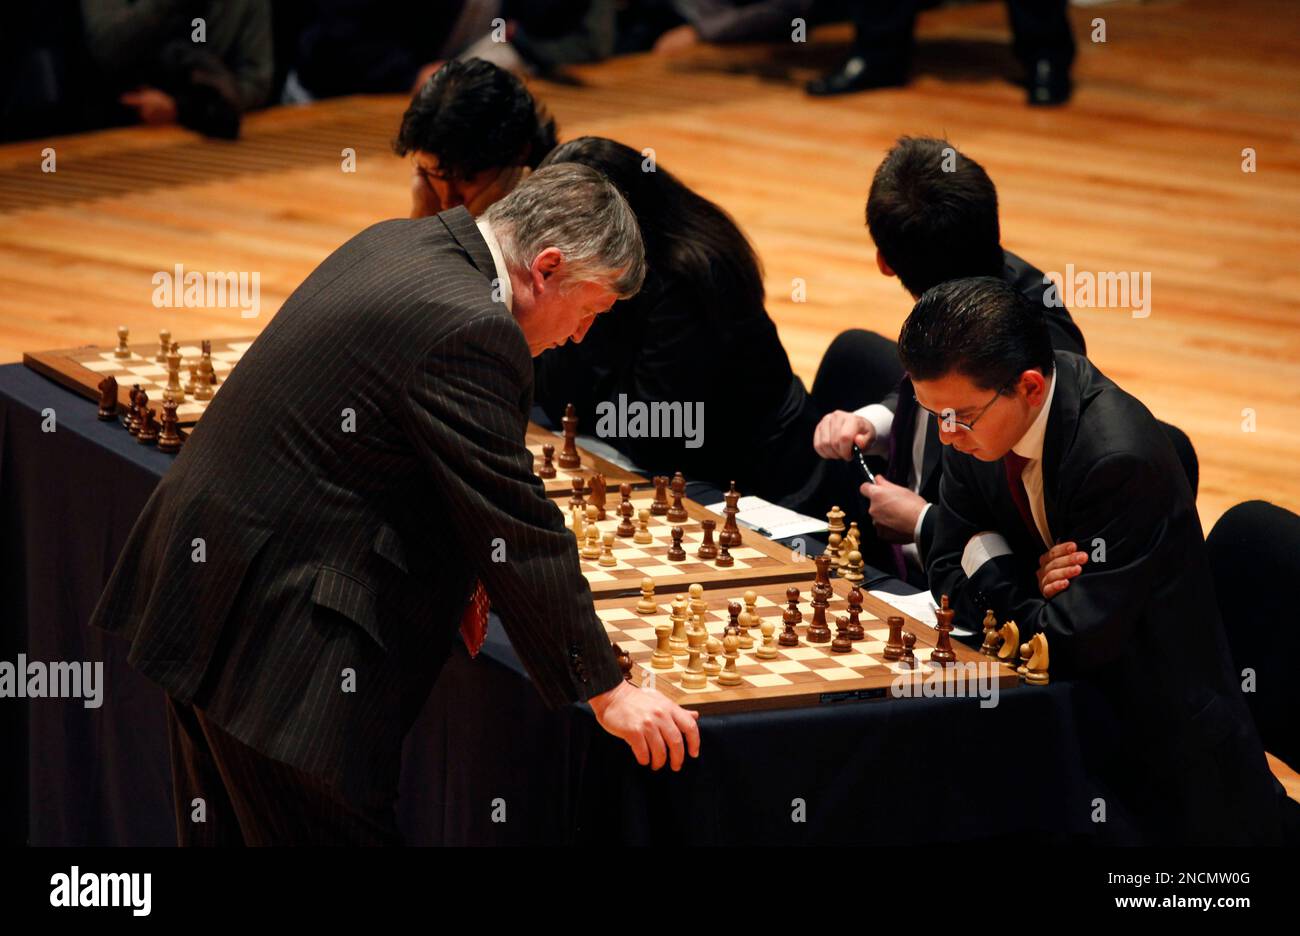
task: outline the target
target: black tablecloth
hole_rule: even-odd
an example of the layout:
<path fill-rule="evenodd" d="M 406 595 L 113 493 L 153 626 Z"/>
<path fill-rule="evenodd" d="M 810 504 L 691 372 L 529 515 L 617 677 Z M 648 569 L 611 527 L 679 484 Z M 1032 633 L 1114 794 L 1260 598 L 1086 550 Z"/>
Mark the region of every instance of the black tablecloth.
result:
<path fill-rule="evenodd" d="M 1081 751 L 1103 744 L 1096 696 L 1081 686 L 1064 684 L 1006 691 L 992 710 L 971 699 L 900 700 L 701 718 L 704 755 L 679 774 L 639 769 L 626 746 L 602 733 L 586 705 L 547 711 L 532 688 L 499 621 L 493 619 L 484 651 L 472 662 L 461 649 L 451 657 L 405 746 L 399 806 L 400 828 L 411 843 L 631 842 L 636 843 L 919 843 L 1032 835 L 1073 839 L 1093 837 L 1093 798 L 1105 793 L 1083 768 Z M 0 660 L 101 661 L 104 668 L 104 705 L 88 709 L 78 700 L 0 700 L 3 758 L 4 840 L 37 844 L 167 844 L 174 841 L 163 693 L 126 666 L 124 644 L 84 626 L 136 517 L 171 458 L 139 444 L 117 425 L 96 420 L 95 406 L 18 365 L 0 366 L 0 508 L 3 518 Z M 43 431 L 43 414 L 53 411 L 55 432 Z"/>

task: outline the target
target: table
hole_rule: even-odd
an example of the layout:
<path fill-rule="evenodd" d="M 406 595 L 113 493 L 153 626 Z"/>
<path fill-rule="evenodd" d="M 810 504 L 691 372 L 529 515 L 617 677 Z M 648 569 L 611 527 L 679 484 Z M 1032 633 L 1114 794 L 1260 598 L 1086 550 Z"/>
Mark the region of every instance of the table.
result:
<path fill-rule="evenodd" d="M 677 775 L 638 768 L 625 745 L 602 733 L 585 704 L 548 712 L 531 686 L 500 621 L 493 618 L 483 652 L 472 662 L 462 649 L 453 653 L 404 747 L 398 824 L 412 844 L 634 843 L 711 844 L 906 844 L 977 839 L 1124 840 L 1126 824 L 1113 806 L 1105 828 L 1090 822 L 1091 802 L 1106 786 L 1083 767 L 1105 748 L 1107 714 L 1098 695 L 1085 686 L 1064 683 L 1005 691 L 994 709 L 981 709 L 974 699 L 927 699 L 851 703 L 796 710 L 704 717 L 701 722 L 704 755 Z M 139 444 L 117 425 L 96 420 L 95 406 L 18 365 L 0 366 L 1 658 L 103 662 L 106 702 L 96 709 L 71 700 L 0 700 L 0 745 L 13 755 L 0 759 L 0 792 L 7 807 L 0 819 L 0 840 L 45 845 L 167 845 L 174 841 L 168 752 L 162 692 L 127 666 L 122 642 L 84 626 L 139 511 L 172 458 Z M 494 821 L 494 800 L 505 805 L 504 821 Z M 55 431 L 41 429 L 52 412 Z"/>

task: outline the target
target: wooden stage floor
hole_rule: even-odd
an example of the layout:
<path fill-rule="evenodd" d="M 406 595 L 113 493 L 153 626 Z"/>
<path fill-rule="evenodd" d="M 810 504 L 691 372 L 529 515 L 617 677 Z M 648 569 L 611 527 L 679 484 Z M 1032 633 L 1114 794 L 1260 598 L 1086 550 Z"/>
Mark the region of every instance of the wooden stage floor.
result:
<path fill-rule="evenodd" d="M 870 176 L 887 146 L 900 134 L 942 134 L 985 165 L 1000 189 L 1004 244 L 1046 270 L 1148 272 L 1152 282 L 1150 316 L 1136 319 L 1127 309 L 1074 308 L 1095 362 L 1160 416 L 1188 431 L 1202 462 L 1199 505 L 1205 530 L 1232 504 L 1258 497 L 1300 511 L 1300 133 L 1300 8 L 1293 0 L 1172 0 L 1071 9 L 1079 51 L 1074 102 L 1062 110 L 1030 110 L 1014 84 L 1004 4 L 993 1 L 931 11 L 920 17 L 917 79 L 907 88 L 823 101 L 806 98 L 798 84 L 843 54 L 848 27 L 821 28 L 804 46 L 701 49 L 671 60 L 641 56 L 573 70 L 581 86 L 536 82 L 534 88 L 560 121 L 562 139 L 591 133 L 654 149 L 658 162 L 731 211 L 755 243 L 766 266 L 770 308 L 797 371 L 810 382 L 825 346 L 844 327 L 866 327 L 894 336 L 911 304 L 901 287 L 877 273 L 862 211 Z M 407 166 L 388 150 L 405 102 L 397 98 L 355 98 L 252 115 L 239 144 L 203 141 L 181 130 L 137 128 L 0 147 L 0 362 L 19 361 L 22 351 L 111 342 L 120 323 L 146 343 L 165 325 L 179 337 L 230 336 L 257 332 L 288 294 L 327 253 L 365 225 L 408 212 Z M 155 309 L 151 277 L 178 264 L 191 271 L 259 271 L 262 310 L 252 321 L 233 309 Z M 1094 16 L 1106 21 L 1106 43 L 1088 40 Z M 357 172 L 341 171 L 342 148 L 356 149 Z M 41 151 L 51 145 L 58 172 L 41 173 Z M 1242 172 L 1243 148 L 1255 150 L 1258 172 Z M 791 300 L 794 280 L 806 283 L 806 302 Z"/>

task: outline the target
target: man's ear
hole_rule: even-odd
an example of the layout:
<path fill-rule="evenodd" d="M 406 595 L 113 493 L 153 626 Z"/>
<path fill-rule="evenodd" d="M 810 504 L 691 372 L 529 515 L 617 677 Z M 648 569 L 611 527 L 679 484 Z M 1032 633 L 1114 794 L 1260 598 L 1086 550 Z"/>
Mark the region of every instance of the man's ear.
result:
<path fill-rule="evenodd" d="M 879 249 L 876 249 L 876 260 L 879 271 L 885 276 L 890 277 L 897 275 L 884 258 Z"/>
<path fill-rule="evenodd" d="M 1028 369 L 1021 374 L 1019 385 L 1025 392 L 1026 402 L 1035 407 L 1040 405 L 1044 402 L 1048 385 L 1048 379 L 1039 369 Z"/>
<path fill-rule="evenodd" d="M 544 288 L 545 282 L 554 274 L 560 271 L 563 265 L 563 256 L 560 250 L 554 247 L 548 247 L 541 251 L 535 258 L 530 268 L 530 272 L 535 285 L 539 290 Z"/>

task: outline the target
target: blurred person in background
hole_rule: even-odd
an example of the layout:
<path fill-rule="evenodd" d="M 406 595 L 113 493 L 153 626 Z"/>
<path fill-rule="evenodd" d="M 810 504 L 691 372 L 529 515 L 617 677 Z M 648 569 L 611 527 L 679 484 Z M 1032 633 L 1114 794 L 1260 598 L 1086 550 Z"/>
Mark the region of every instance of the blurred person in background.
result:
<path fill-rule="evenodd" d="M 515 75 L 484 60 L 449 61 L 429 78 L 408 106 L 394 144 L 396 154 L 411 157 L 412 217 L 429 216 L 463 204 L 475 217 L 515 188 L 557 144 L 556 124 Z"/>

